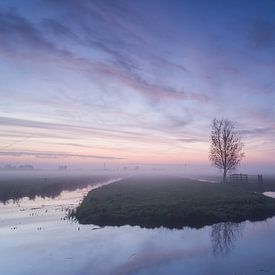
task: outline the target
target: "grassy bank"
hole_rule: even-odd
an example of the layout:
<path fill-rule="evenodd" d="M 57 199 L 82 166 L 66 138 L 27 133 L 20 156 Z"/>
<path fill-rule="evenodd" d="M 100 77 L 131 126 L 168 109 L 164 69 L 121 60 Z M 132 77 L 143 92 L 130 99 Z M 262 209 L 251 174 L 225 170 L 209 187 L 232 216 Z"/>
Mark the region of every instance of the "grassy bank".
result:
<path fill-rule="evenodd" d="M 147 177 L 130 177 L 109 185 L 90 192 L 73 214 L 78 221 L 83 224 L 94 224 L 102 226 L 110 225 L 117 226 L 128 224 L 151 228 L 163 226 L 170 228 L 180 228 L 184 226 L 196 227 L 200 227 L 220 222 L 240 222 L 246 220 L 262 220 L 268 217 L 275 215 L 275 199 L 269 198 L 261 194 L 246 190 L 242 187 L 211 183 L 203 183 L 193 180 L 184 179 L 175 177 L 163 177 L 159 178 Z"/>
<path fill-rule="evenodd" d="M 37 196 L 45 197 L 49 197 L 53 198 L 59 196 L 63 190 L 72 191 L 78 188 L 83 188 L 89 185 L 95 184 L 112 179 L 115 175 L 94 175 L 92 176 L 75 176 L 47 177 L 43 178 L 39 177 L 33 178 L 12 178 L 0 179 L 0 202 L 7 202 L 8 200 L 12 200 L 16 201 L 24 197 L 28 197 L 29 199 L 33 199 Z"/>

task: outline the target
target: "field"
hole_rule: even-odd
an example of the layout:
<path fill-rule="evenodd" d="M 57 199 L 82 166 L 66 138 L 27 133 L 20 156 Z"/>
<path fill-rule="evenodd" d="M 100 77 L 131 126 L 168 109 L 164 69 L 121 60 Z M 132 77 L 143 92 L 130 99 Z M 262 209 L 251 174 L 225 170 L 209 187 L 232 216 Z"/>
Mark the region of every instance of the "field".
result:
<path fill-rule="evenodd" d="M 117 176 L 118 175 L 106 174 L 96 174 L 92 175 L 82 175 L 84 176 L 76 175 L 47 175 L 49 176 L 44 175 L 26 176 L 14 176 L 4 177 L 0 178 L 0 202 L 4 203 L 11 199 L 15 201 L 19 200 L 20 198 L 27 197 L 30 199 L 34 199 L 36 195 L 37 196 L 45 197 L 49 197 L 53 198 L 58 196 L 63 190 L 71 191 L 91 185 L 101 182 L 109 180 Z"/>
<path fill-rule="evenodd" d="M 262 220 L 275 215 L 275 199 L 269 198 L 255 191 L 256 185 L 245 186 L 215 183 L 203 183 L 195 180 L 185 179 L 178 177 L 166 176 L 162 177 L 140 176 L 126 178 L 120 181 L 89 192 L 81 204 L 72 215 L 82 224 L 95 224 L 101 226 L 105 226 L 138 225 L 142 227 L 152 228 L 162 226 L 170 228 L 180 228 L 187 226 L 199 228 L 205 225 L 209 225 L 221 222 L 239 222 L 247 220 Z"/>

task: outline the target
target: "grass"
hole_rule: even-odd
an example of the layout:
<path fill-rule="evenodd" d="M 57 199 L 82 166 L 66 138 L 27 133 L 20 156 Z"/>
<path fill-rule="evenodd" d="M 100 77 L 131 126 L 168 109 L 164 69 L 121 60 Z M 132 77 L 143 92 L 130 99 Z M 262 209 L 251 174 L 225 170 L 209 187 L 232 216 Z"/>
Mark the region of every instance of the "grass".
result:
<path fill-rule="evenodd" d="M 70 191 L 76 190 L 78 188 L 83 188 L 89 185 L 93 185 L 101 181 L 111 180 L 112 175 L 94 175 L 92 176 L 70 176 L 50 177 L 46 178 L 42 177 L 32 178 L 12 178 L 0 179 L 0 202 L 6 203 L 8 200 L 12 200 L 17 201 L 21 198 L 26 197 L 33 199 L 37 196 L 54 198 L 60 195 L 61 192 L 65 190 Z"/>
<path fill-rule="evenodd" d="M 203 183 L 193 180 L 185 179 L 177 177 L 139 177 L 126 178 L 120 181 L 89 192 L 81 204 L 72 215 L 82 224 L 95 224 L 101 226 L 105 226 L 138 225 L 142 227 L 152 228 L 162 226 L 170 228 L 181 228 L 184 226 L 196 227 L 196 228 L 221 222 L 239 222 L 247 220 L 262 220 L 275 215 L 275 199 L 269 198 L 259 193 L 255 193 L 253 189 L 249 190 L 241 186 L 236 186 L 211 183 Z"/>

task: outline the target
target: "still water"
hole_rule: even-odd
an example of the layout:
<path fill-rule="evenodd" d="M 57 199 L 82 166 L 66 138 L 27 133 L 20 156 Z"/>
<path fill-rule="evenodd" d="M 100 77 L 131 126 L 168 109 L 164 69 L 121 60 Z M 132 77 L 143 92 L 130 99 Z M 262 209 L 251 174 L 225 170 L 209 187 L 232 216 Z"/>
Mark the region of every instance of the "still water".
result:
<path fill-rule="evenodd" d="M 269 219 L 263 222 L 223 223 L 205 227 L 198 230 L 187 228 L 180 230 L 172 230 L 163 228 L 153 229 L 145 229 L 137 226 L 107 227 L 101 228 L 94 225 L 80 225 L 65 218 L 67 211 L 77 206 L 85 194 L 95 186 L 89 186 L 75 191 L 63 191 L 57 198 L 45 198 L 37 197 L 33 200 L 23 198 L 16 202 L 10 201 L 0 204 L 0 274 L 43 274 L 55 275 L 68 274 L 160 274 L 207 274 L 211 275 L 216 274 L 275 274 L 275 218 Z M 100 183 L 98 184 L 106 184 L 110 182 Z M 275 194 L 266 194 L 271 196 Z"/>

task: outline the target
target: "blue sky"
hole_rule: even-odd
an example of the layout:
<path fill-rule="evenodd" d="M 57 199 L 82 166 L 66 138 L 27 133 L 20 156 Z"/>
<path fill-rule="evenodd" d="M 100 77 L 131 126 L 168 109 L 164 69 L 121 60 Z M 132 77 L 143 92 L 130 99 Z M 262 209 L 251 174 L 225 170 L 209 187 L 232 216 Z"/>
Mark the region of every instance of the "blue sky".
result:
<path fill-rule="evenodd" d="M 261 167 L 271 171 L 275 164 L 275 147 L 274 143 L 275 125 L 275 2 L 271 0 L 261 1 L 57 1 L 50 0 L 2 1 L 0 5 L 0 115 L 1 140 L 0 163 L 35 163 L 39 165 L 66 163 L 73 165 L 92 165 L 106 161 L 119 165 L 127 163 L 208 164 L 209 135 L 211 122 L 214 117 L 223 117 L 234 121 L 242 134 L 246 152 L 245 165 Z"/>

